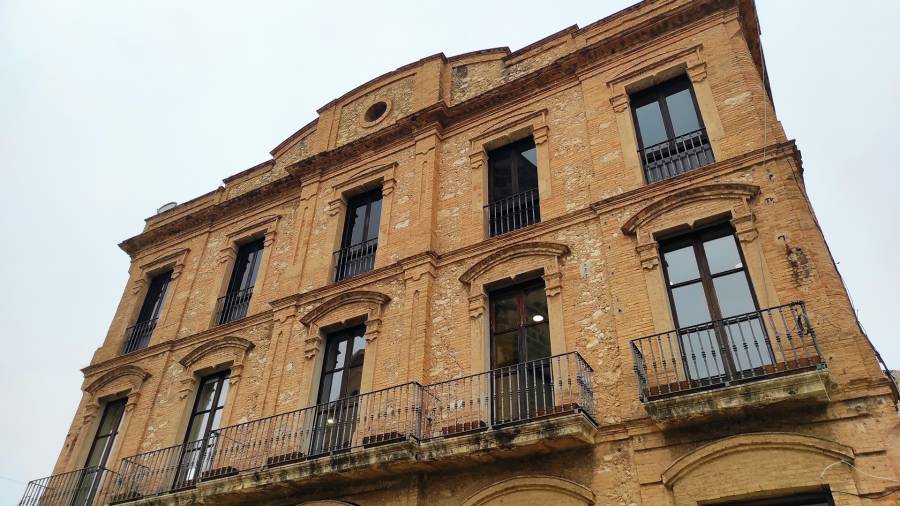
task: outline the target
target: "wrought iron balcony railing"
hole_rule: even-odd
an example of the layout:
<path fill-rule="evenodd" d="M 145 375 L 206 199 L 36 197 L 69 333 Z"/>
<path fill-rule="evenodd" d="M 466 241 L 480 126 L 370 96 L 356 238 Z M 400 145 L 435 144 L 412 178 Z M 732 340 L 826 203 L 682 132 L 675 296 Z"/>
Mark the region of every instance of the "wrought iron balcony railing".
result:
<path fill-rule="evenodd" d="M 216 321 L 221 325 L 244 318 L 247 315 L 250 302 L 253 292 L 253 286 L 245 289 L 229 293 L 217 300 L 216 313 Z"/>
<path fill-rule="evenodd" d="M 647 183 L 651 183 L 674 177 L 688 171 L 714 163 L 713 155 L 707 134 L 705 129 L 700 129 L 639 150 L 645 173 Z"/>
<path fill-rule="evenodd" d="M 534 188 L 490 203 L 485 206 L 489 230 L 491 237 L 502 234 L 540 222 L 540 210 L 538 189 Z"/>
<path fill-rule="evenodd" d="M 98 506 L 107 504 L 110 489 L 117 477 L 116 473 L 102 467 L 90 467 L 51 476 L 29 482 L 18 506 Z"/>
<path fill-rule="evenodd" d="M 334 252 L 335 278 L 336 282 L 368 272 L 374 269 L 375 260 L 375 256 L 377 249 L 378 239 L 374 238 L 365 242 L 345 247 L 339 250 Z"/>
<path fill-rule="evenodd" d="M 423 438 L 449 436 L 572 413 L 582 412 L 595 420 L 591 367 L 575 352 L 526 362 L 425 386 L 424 393 Z"/>
<path fill-rule="evenodd" d="M 348 397 L 311 407 L 216 430 L 206 439 L 125 458 L 121 464 L 112 497 L 121 502 L 158 495 L 195 486 L 197 482 L 230 476 L 241 472 L 269 468 L 404 440 L 415 442 L 543 419 L 566 414 L 583 413 L 595 420 L 590 366 L 576 353 L 567 353 L 426 386 L 412 382 L 373 392 Z"/>
<path fill-rule="evenodd" d="M 803 302 L 787 304 L 633 340 L 631 346 L 640 399 L 644 402 L 675 395 L 826 367 Z"/>
<path fill-rule="evenodd" d="M 145 321 L 138 322 L 126 330 L 126 339 L 123 347 L 122 354 L 126 354 L 146 348 L 148 345 L 153 332 L 157 323 L 157 318 Z"/>

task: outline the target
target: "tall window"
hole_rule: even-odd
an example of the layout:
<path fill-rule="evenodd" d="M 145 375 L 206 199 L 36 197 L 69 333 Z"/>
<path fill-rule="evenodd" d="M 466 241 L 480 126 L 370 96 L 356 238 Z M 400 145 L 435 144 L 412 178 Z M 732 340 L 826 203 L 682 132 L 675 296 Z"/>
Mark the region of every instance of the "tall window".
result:
<path fill-rule="evenodd" d="M 757 500 L 722 503 L 722 506 L 833 506 L 834 502 L 830 494 L 826 493 L 814 493 L 810 494 L 803 494 L 786 497 Z"/>
<path fill-rule="evenodd" d="M 201 473 L 208 470 L 212 451 L 215 446 L 217 437 L 214 431 L 220 427 L 222 414 L 227 396 L 230 372 L 225 371 L 205 377 L 201 381 L 197 396 L 194 403 L 176 476 L 174 488 L 181 488 L 192 485 Z"/>
<path fill-rule="evenodd" d="M 160 315 L 166 296 L 172 273 L 170 270 L 153 277 L 138 316 L 136 323 L 126 331 L 126 338 L 122 353 L 130 353 L 147 347 Z"/>
<path fill-rule="evenodd" d="M 243 245 L 239 248 L 226 295 L 219 299 L 217 307 L 218 315 L 217 320 L 220 325 L 244 318 L 247 314 L 263 252 L 264 243 L 263 238 Z"/>
<path fill-rule="evenodd" d="M 362 372 L 366 345 L 364 324 L 332 333 L 328 335 L 318 395 L 315 427 L 311 449 L 311 454 L 322 453 L 349 448 L 356 428 L 356 419 L 358 407 L 358 396 L 361 388 Z"/>
<path fill-rule="evenodd" d="M 126 403 L 126 398 L 107 403 L 91 445 L 87 460 L 79 478 L 78 486 L 73 495 L 72 506 L 86 506 L 91 504 L 103 478 L 105 467 L 120 426 Z"/>
<path fill-rule="evenodd" d="M 374 268 L 374 263 L 378 240 L 382 199 L 382 192 L 380 188 L 351 198 L 348 203 L 341 248 L 334 253 L 335 261 L 335 282 L 370 271 Z"/>
<path fill-rule="evenodd" d="M 540 222 L 540 214 L 536 150 L 533 136 L 521 140 L 493 150 L 488 153 L 489 165 L 488 181 L 489 185 L 489 202 L 486 208 L 490 236 L 498 235 Z"/>
<path fill-rule="evenodd" d="M 543 280 L 538 280 L 490 293 L 491 320 L 491 359 L 493 372 L 494 422 L 514 421 L 531 417 L 549 406 L 553 406 L 552 383 L 549 357 L 551 353 L 547 303 Z"/>
<path fill-rule="evenodd" d="M 680 76 L 630 96 L 638 137 L 640 152 L 647 182 L 650 183 L 670 178 L 685 172 L 713 163 L 714 161 L 707 134 L 704 128 L 690 81 L 686 76 Z"/>
<path fill-rule="evenodd" d="M 758 308 L 743 257 L 732 229 L 728 225 L 709 228 L 664 242 L 660 247 L 665 267 L 664 271 L 674 319 L 679 330 L 684 366 L 691 379 L 715 383 L 735 374 L 772 364 L 772 356 L 763 324 L 757 312 Z"/>

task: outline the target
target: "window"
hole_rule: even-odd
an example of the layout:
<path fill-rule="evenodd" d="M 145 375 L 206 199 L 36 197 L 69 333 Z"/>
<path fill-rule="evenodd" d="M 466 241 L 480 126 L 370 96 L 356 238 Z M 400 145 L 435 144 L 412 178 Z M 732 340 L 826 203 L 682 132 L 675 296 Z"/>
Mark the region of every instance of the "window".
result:
<path fill-rule="evenodd" d="M 690 81 L 686 76 L 681 76 L 632 95 L 630 99 L 636 126 L 640 154 L 647 182 L 651 183 L 673 177 L 685 172 L 713 163 L 713 156 L 708 137 L 704 128 Z"/>
<path fill-rule="evenodd" d="M 78 486 L 74 493 L 72 503 L 67 503 L 76 506 L 86 506 L 91 504 L 101 482 L 107 461 L 119 429 L 125 408 L 126 400 L 125 398 L 108 402 L 105 407 L 92 443 L 85 466 L 79 478 Z"/>
<path fill-rule="evenodd" d="M 358 397 L 361 386 L 363 365 L 366 345 L 364 324 L 333 333 L 328 335 L 317 401 L 315 428 L 313 435 L 311 454 L 317 454 L 350 448 L 358 409 Z"/>
<path fill-rule="evenodd" d="M 674 320 L 678 329 L 685 369 L 691 379 L 711 384 L 718 383 L 772 363 L 772 354 L 743 257 L 732 229 L 726 225 L 713 227 L 666 241 L 660 245 L 664 266 L 664 272 Z"/>
<path fill-rule="evenodd" d="M 540 222 L 540 214 L 537 167 L 537 155 L 533 136 L 493 150 L 488 153 L 488 166 L 489 203 L 486 207 L 489 232 L 492 237 Z"/>
<path fill-rule="evenodd" d="M 380 188 L 351 198 L 348 203 L 341 248 L 334 253 L 335 261 L 335 282 L 348 278 L 370 271 L 374 268 L 374 263 L 378 240 L 382 199 L 382 192 Z"/>
<path fill-rule="evenodd" d="M 130 353 L 147 347 L 160 315 L 166 296 L 168 287 L 171 279 L 172 271 L 168 271 L 153 277 L 142 305 L 135 324 L 126 330 L 126 339 L 123 349 L 123 354 Z"/>
<path fill-rule="evenodd" d="M 547 303 L 543 280 L 538 280 L 495 291 L 490 294 L 491 324 L 491 364 L 493 368 L 494 422 L 499 423 L 533 417 L 553 404 L 552 382 L 549 357 L 551 353 Z"/>
<path fill-rule="evenodd" d="M 244 318 L 247 314 L 254 287 L 259 269 L 264 246 L 264 240 L 260 239 L 243 245 L 239 248 L 226 295 L 220 298 L 217 305 L 217 322 L 221 325 Z"/>
<path fill-rule="evenodd" d="M 202 378 L 197 396 L 194 403 L 173 488 L 177 489 L 192 485 L 201 473 L 209 469 L 209 463 L 208 459 L 216 443 L 216 436 L 214 432 L 220 427 L 222 414 L 227 396 L 230 372 L 228 370 Z"/>

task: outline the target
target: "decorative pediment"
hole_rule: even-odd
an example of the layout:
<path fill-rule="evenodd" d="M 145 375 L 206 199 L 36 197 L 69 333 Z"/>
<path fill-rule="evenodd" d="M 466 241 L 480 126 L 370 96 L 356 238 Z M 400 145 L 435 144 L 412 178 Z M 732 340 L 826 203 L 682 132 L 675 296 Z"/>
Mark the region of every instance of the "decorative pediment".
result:
<path fill-rule="evenodd" d="M 759 186 L 737 183 L 719 183 L 687 188 L 672 193 L 649 204 L 629 218 L 622 227 L 624 234 L 635 235 L 637 231 L 661 216 L 665 215 L 675 209 L 695 202 L 713 200 L 738 200 L 744 205 L 758 194 L 760 190 Z M 743 211 L 741 215 L 747 214 Z"/>
<path fill-rule="evenodd" d="M 786 450 L 827 457 L 836 461 L 853 462 L 854 454 L 852 449 L 835 442 L 796 433 L 776 432 L 761 432 L 728 437 L 700 447 L 674 461 L 662 474 L 662 481 L 670 489 L 681 479 L 700 467 L 731 454 L 754 452 L 767 452 L 773 450 Z"/>
<path fill-rule="evenodd" d="M 139 390 L 142 385 L 151 375 L 143 369 L 134 365 L 122 365 L 103 374 L 94 380 L 85 387 L 84 391 L 96 397 L 98 393 L 102 395 L 102 390 L 107 386 L 121 380 L 128 385 L 131 391 L 135 392 Z"/>
<path fill-rule="evenodd" d="M 341 324 L 349 320 L 359 318 L 365 321 L 366 329 L 366 338 L 369 342 L 376 340 L 380 332 L 383 309 L 391 299 L 388 295 L 379 292 L 358 290 L 339 294 L 327 300 L 301 317 L 300 321 L 306 328 L 307 335 L 305 340 L 304 353 L 307 359 L 313 358 L 318 353 L 322 340 L 320 329 L 324 327 Z"/>
<path fill-rule="evenodd" d="M 462 506 L 484 506 L 502 503 L 518 504 L 520 500 L 524 499 L 539 492 L 543 498 L 549 496 L 558 500 L 553 502 L 569 505 L 576 504 L 588 506 L 594 504 L 595 495 L 588 487 L 566 479 L 550 476 L 521 476 L 504 480 L 484 488 L 468 498 Z"/>
<path fill-rule="evenodd" d="M 568 246 L 562 244 L 547 242 L 528 242 L 509 245 L 478 261 L 462 274 L 458 280 L 470 287 L 482 275 L 495 266 L 509 261 L 516 258 L 529 256 L 554 258 L 558 260 L 570 253 Z"/>
<path fill-rule="evenodd" d="M 240 356 L 242 361 L 244 354 L 255 346 L 253 343 L 243 338 L 236 336 L 225 336 L 207 342 L 195 348 L 186 354 L 179 362 L 185 369 L 191 369 L 196 364 L 207 356 L 224 352 L 227 353 L 231 352 L 236 356 Z"/>
<path fill-rule="evenodd" d="M 315 324 L 325 315 L 333 312 L 344 306 L 355 304 L 361 304 L 382 307 L 391 300 L 389 296 L 380 292 L 359 290 L 342 293 L 332 298 L 327 300 L 301 317 L 300 320 L 305 326 L 310 326 Z"/>

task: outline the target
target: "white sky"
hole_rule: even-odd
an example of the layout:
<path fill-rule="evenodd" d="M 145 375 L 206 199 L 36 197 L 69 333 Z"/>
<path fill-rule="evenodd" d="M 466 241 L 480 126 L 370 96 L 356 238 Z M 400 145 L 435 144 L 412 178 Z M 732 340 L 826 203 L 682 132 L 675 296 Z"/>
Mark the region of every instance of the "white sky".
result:
<path fill-rule="evenodd" d="M 315 116 L 315 109 L 375 76 L 438 51 L 449 55 L 501 45 L 516 49 L 572 24 L 583 26 L 629 5 L 632 1 L 517 1 L 514 8 L 484 1 L 425 1 L 340 3 L 185 1 L 0 0 L 0 237 L 0 278 L 7 281 L 0 293 L 0 405 L 4 410 L 0 435 L 0 504 L 15 504 L 28 480 L 49 475 L 80 397 L 81 372 L 104 337 L 127 278 L 128 258 L 115 244 L 141 231 L 143 220 L 165 201 L 185 201 L 215 188 L 223 178 L 269 158 L 268 151 Z M 871 338 L 892 367 L 900 368 L 900 345 L 894 327 L 900 269 L 897 262 L 900 175 L 894 155 L 898 153 L 900 105 L 900 39 L 897 35 L 900 1 L 759 1 L 763 40 L 779 118 L 802 149 L 808 188 L 829 243 Z"/>

